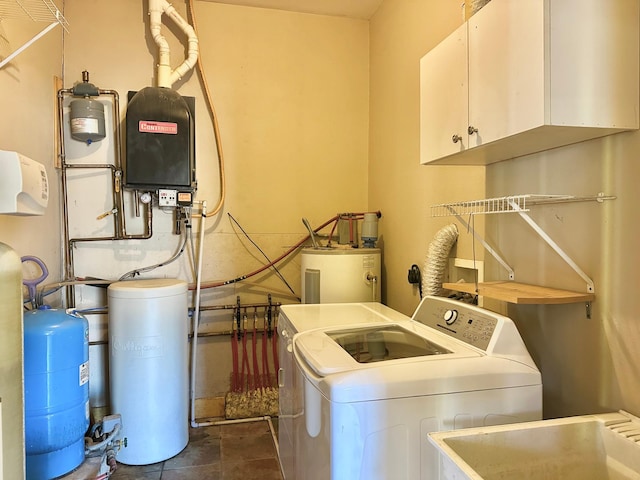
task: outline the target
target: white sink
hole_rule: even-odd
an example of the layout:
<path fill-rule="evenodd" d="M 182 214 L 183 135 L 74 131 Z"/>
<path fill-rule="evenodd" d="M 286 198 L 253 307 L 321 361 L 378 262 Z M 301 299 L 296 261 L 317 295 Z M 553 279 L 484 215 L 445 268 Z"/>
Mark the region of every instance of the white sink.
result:
<path fill-rule="evenodd" d="M 589 415 L 490 427 L 482 427 L 429 434 L 430 440 L 442 453 L 442 478 L 448 480 L 544 480 L 640 480 L 640 419 L 626 412 L 621 411 L 616 413 Z"/>

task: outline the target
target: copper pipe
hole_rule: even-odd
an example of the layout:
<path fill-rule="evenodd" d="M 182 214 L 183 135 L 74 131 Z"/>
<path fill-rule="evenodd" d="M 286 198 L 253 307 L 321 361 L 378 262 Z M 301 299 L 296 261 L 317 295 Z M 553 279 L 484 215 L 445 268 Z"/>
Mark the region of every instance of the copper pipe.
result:
<path fill-rule="evenodd" d="M 59 126 L 58 131 L 60 150 L 62 213 L 64 252 L 64 279 L 75 279 L 73 256 L 73 248 L 76 243 L 83 242 L 105 241 L 137 239 L 148 239 L 152 237 L 152 208 L 150 204 L 146 205 L 145 214 L 146 218 L 145 231 L 141 234 L 128 234 L 126 228 L 122 167 L 122 144 L 120 127 L 119 104 L 119 94 L 114 90 L 98 90 L 98 95 L 109 95 L 113 96 L 112 107 L 113 132 L 115 137 L 114 152 L 114 164 L 66 164 L 66 150 L 64 138 L 64 125 L 63 100 L 65 95 L 73 95 L 74 89 L 62 89 L 58 91 L 57 98 Z M 111 170 L 113 203 L 115 211 L 114 220 L 114 235 L 105 237 L 79 238 L 69 238 L 68 186 L 67 168 L 106 169 Z M 69 308 L 75 306 L 75 290 L 73 286 L 66 286 L 66 303 Z"/>

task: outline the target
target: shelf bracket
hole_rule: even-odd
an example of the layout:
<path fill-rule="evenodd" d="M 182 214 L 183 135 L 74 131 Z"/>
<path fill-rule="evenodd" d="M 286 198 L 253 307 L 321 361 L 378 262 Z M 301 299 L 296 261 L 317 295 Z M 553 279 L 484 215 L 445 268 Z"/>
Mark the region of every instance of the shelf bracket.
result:
<path fill-rule="evenodd" d="M 459 222 L 467 229 L 467 231 L 471 232 L 475 239 L 482 244 L 486 251 L 488 251 L 503 267 L 508 272 L 508 276 L 510 280 L 515 280 L 515 273 L 513 269 L 491 246 L 485 241 L 483 237 L 479 235 L 471 225 L 462 218 L 462 216 L 457 213 L 453 207 L 447 206 L 452 215 L 454 215 Z"/>
<path fill-rule="evenodd" d="M 48 26 L 20 47 L 4 58 L 0 60 L 0 70 L 17 56 L 58 25 L 61 25 L 66 32 L 69 24 L 52 0 L 0 0 L 0 22 L 6 18 L 29 18 L 34 21 L 44 21 L 51 22 Z"/>
<path fill-rule="evenodd" d="M 53 22 L 38 34 L 14 51 L 0 62 L 0 69 L 13 60 L 17 56 L 42 37 L 54 28 L 60 24 L 57 22 Z"/>
<path fill-rule="evenodd" d="M 513 201 L 509 201 L 511 208 L 518 213 L 523 220 L 554 250 L 587 284 L 587 291 L 590 293 L 595 293 L 594 282 L 560 247 L 534 220 Z"/>
<path fill-rule="evenodd" d="M 462 215 L 490 214 L 503 213 L 518 213 L 523 220 L 569 265 L 586 283 L 587 293 L 595 293 L 594 282 L 560 247 L 528 214 L 529 206 L 572 202 L 595 201 L 601 203 L 607 200 L 612 200 L 617 197 L 600 193 L 596 196 L 578 197 L 567 195 L 520 195 L 454 203 L 435 205 L 431 207 L 432 216 L 438 217 L 454 215 L 461 222 L 496 260 L 507 270 L 510 280 L 514 280 L 514 271 L 508 264 L 464 219 Z M 591 317 L 591 306 L 589 301 L 587 305 L 587 318 Z"/>

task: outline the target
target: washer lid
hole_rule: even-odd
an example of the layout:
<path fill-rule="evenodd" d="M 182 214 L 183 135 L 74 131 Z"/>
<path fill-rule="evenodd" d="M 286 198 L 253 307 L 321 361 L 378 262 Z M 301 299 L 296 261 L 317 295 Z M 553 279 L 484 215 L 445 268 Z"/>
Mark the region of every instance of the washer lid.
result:
<path fill-rule="evenodd" d="M 375 302 L 364 303 L 315 304 L 293 304 L 280 306 L 280 319 L 281 323 L 293 329 L 293 333 L 322 328 L 333 327 L 341 327 L 345 328 L 359 324 L 386 323 L 393 321 L 397 322 L 410 321 L 409 317 L 382 304 Z"/>
<path fill-rule="evenodd" d="M 326 332 L 327 336 L 333 340 L 358 363 L 371 363 L 390 360 L 452 353 L 451 350 L 436 344 L 429 340 L 396 324 L 390 325 L 378 325 L 362 328 L 353 328 Z"/>
<path fill-rule="evenodd" d="M 296 351 L 310 369 L 317 375 L 322 377 L 341 372 L 399 364 L 409 364 L 428 361 L 434 359 L 472 357 L 478 357 L 483 354 L 466 346 L 431 333 L 428 328 L 416 322 L 409 321 L 405 322 L 394 322 L 358 325 L 347 328 L 331 328 L 304 332 L 294 337 L 294 346 Z"/>

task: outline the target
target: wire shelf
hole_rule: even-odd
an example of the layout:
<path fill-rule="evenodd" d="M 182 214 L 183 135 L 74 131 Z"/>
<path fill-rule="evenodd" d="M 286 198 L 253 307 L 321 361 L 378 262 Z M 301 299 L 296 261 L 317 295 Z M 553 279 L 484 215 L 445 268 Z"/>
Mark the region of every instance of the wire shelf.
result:
<path fill-rule="evenodd" d="M 528 212 L 530 207 L 536 205 L 573 202 L 590 201 L 600 201 L 613 199 L 616 197 L 605 195 L 601 193 L 595 196 L 579 197 L 568 195 L 553 195 L 527 194 L 501 197 L 479 200 L 465 201 L 435 205 L 431 206 L 431 217 L 464 216 L 483 214 Z"/>
<path fill-rule="evenodd" d="M 561 256 L 566 263 L 586 282 L 588 294 L 594 294 L 594 282 L 560 247 L 527 213 L 530 206 L 546 204 L 593 201 L 602 203 L 606 200 L 614 200 L 615 196 L 606 195 L 601 192 L 596 195 L 590 196 L 552 195 L 528 194 L 442 204 L 431 206 L 431 217 L 455 216 L 473 235 L 498 262 L 508 271 L 510 281 L 515 279 L 515 273 L 512 267 L 476 232 L 471 223 L 463 218 L 478 214 L 513 213 L 518 213 L 523 220 L 557 253 Z M 571 301 L 589 301 L 592 297 L 588 295 L 578 297 L 573 296 Z M 587 306 L 587 314 L 589 318 L 590 313 L 589 306 Z M 534 297 L 541 297 L 537 293 Z"/>
<path fill-rule="evenodd" d="M 64 30 L 68 33 L 68 22 L 56 6 L 51 0 L 0 0 L 0 27 L 4 19 L 24 19 L 28 18 L 36 22 L 47 22 L 50 24 L 31 39 L 8 55 L 5 54 L 5 50 L 8 50 L 10 46 L 4 30 L 0 28 L 0 68 L 8 64 L 18 55 L 58 25 L 61 25 Z"/>
<path fill-rule="evenodd" d="M 0 0 L 0 20 L 9 19 L 20 19 L 29 18 L 34 21 L 45 22 L 56 22 L 62 26 L 68 32 L 68 22 L 54 3 L 50 0 Z"/>

